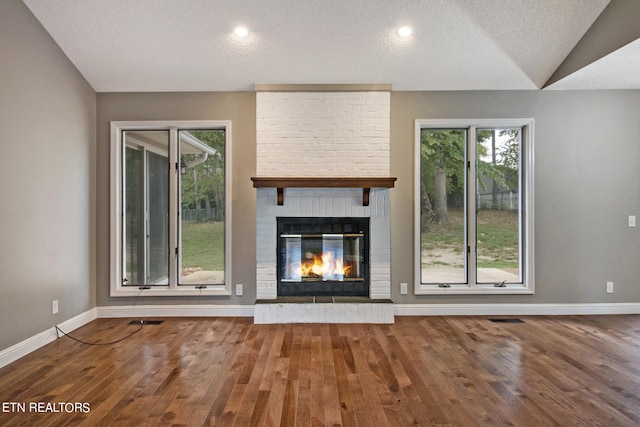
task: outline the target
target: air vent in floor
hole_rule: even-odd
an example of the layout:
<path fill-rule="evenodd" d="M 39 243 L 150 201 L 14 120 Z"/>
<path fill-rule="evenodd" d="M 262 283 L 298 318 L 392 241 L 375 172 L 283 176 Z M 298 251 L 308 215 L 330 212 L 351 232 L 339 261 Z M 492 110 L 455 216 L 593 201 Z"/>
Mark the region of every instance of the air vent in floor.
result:
<path fill-rule="evenodd" d="M 139 324 L 150 325 L 158 325 L 163 323 L 165 321 L 161 320 L 133 320 L 129 322 L 129 325 L 135 325 Z"/>

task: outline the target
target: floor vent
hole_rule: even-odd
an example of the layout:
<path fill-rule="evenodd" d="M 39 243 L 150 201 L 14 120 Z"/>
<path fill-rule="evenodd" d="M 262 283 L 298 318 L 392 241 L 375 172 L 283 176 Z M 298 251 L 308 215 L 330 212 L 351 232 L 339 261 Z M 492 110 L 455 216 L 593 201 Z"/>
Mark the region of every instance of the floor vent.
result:
<path fill-rule="evenodd" d="M 129 325 L 137 325 L 141 324 L 146 325 L 159 325 L 163 323 L 165 321 L 161 320 L 133 320 L 129 322 Z"/>
<path fill-rule="evenodd" d="M 524 323 L 524 321 L 520 319 L 516 318 L 492 318 L 488 320 L 494 323 Z"/>

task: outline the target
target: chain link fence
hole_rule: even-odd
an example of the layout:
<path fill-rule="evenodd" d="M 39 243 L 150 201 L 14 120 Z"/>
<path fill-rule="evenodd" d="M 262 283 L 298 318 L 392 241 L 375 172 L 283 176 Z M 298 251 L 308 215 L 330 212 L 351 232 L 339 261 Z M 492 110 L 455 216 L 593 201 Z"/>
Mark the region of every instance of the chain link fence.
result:
<path fill-rule="evenodd" d="M 211 222 L 219 220 L 217 216 L 217 209 L 212 208 L 210 209 L 198 209 L 182 210 L 181 213 L 183 222 L 196 223 L 204 223 Z"/>
<path fill-rule="evenodd" d="M 517 211 L 519 207 L 519 196 L 518 192 L 510 191 L 501 191 L 497 193 L 495 202 L 491 193 L 478 194 L 477 204 L 478 209 L 489 209 L 506 210 Z"/>

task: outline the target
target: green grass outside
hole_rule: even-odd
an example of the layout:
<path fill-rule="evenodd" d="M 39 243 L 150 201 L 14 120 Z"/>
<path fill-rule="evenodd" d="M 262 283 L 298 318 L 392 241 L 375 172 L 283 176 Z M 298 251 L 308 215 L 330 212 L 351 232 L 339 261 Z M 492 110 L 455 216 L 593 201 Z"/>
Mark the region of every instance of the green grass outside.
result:
<path fill-rule="evenodd" d="M 202 270 L 209 271 L 220 271 L 224 270 L 224 222 L 211 222 L 210 223 L 192 224 L 182 224 L 182 264 L 183 268 L 194 268 L 198 267 Z"/>
<path fill-rule="evenodd" d="M 517 211 L 483 210 L 478 212 L 477 238 L 478 242 L 478 247 L 479 267 L 510 268 L 517 268 L 519 263 L 519 219 Z"/>
<path fill-rule="evenodd" d="M 490 210 L 482 210 L 478 212 L 477 225 L 478 257 L 478 268 L 517 268 L 519 263 L 518 244 L 519 240 L 518 213 L 512 211 Z M 439 251 L 461 253 L 464 249 L 464 212 L 460 210 L 449 210 L 449 222 L 445 224 L 429 224 L 427 232 L 423 232 L 422 245 L 422 250 L 433 254 Z M 449 265 L 439 260 L 429 263 L 440 265 Z"/>
<path fill-rule="evenodd" d="M 463 251 L 464 241 L 464 213 L 460 210 L 450 210 L 448 216 L 448 222 L 444 224 L 429 223 L 427 230 L 423 230 L 422 239 L 422 251 L 428 251 L 449 250 L 456 252 Z"/>

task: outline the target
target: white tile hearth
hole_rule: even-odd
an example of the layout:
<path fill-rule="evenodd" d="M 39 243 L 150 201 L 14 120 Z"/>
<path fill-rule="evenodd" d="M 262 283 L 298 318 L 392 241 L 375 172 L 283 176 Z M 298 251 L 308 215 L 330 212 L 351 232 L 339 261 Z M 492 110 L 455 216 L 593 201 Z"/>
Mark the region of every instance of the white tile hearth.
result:
<path fill-rule="evenodd" d="M 254 310 L 254 324 L 299 323 L 394 323 L 394 308 L 392 303 L 277 303 L 257 303 Z"/>

